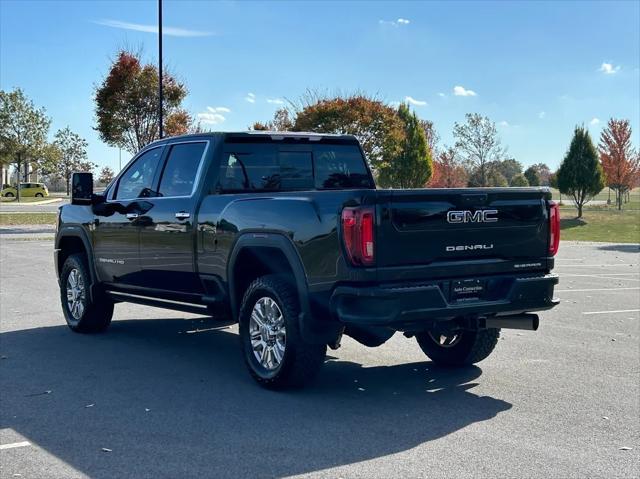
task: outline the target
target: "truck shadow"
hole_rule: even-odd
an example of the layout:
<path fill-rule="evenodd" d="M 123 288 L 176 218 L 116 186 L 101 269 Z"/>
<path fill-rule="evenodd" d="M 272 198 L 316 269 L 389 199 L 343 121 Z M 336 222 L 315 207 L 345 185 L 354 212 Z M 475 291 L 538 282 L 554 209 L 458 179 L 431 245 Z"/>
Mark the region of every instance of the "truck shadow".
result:
<path fill-rule="evenodd" d="M 397 453 L 447 435 L 479 421 L 485 421 L 512 407 L 505 401 L 471 393 L 473 382 L 483 372 L 477 367 L 454 371 L 438 369 L 429 361 L 383 367 L 368 367 L 349 361 L 330 358 L 315 385 L 302 391 L 269 392 L 255 385 L 242 364 L 236 335 L 228 329 L 213 330 L 217 323 L 198 319 L 116 320 L 107 334 L 88 336 L 72 334 L 65 325 L 8 332 L 0 335 L 2 350 L 0 385 L 2 393 L 2 428 L 10 428 L 79 471 L 92 477 L 277 477 L 307 473 Z"/>
<path fill-rule="evenodd" d="M 640 252 L 640 244 L 634 243 L 628 244 L 616 244 L 598 245 L 597 248 L 603 251 L 612 251 L 626 253 L 636 253 Z"/>

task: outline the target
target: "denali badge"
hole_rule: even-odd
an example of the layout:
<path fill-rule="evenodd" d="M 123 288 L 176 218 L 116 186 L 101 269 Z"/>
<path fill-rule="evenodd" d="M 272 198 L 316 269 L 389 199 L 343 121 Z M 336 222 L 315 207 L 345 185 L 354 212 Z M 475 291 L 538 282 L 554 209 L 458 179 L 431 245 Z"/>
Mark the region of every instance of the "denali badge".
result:
<path fill-rule="evenodd" d="M 493 244 L 478 244 L 474 245 L 462 245 L 450 246 L 446 246 L 446 252 L 461 251 L 484 250 L 493 249 Z"/>
<path fill-rule="evenodd" d="M 447 214 L 447 221 L 450 223 L 483 223 L 496 222 L 499 220 L 494 216 L 498 214 L 498 211 L 494 209 L 488 210 L 479 210 L 472 212 L 467 210 L 461 211 L 449 211 Z"/>

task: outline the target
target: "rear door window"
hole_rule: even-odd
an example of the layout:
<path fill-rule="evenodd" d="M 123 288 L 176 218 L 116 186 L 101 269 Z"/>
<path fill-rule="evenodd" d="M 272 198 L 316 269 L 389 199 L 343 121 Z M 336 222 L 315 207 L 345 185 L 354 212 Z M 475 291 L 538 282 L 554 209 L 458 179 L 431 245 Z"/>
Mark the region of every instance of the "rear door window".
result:
<path fill-rule="evenodd" d="M 192 143 L 184 143 L 171 146 L 162 174 L 160 182 L 159 192 L 163 197 L 182 196 L 190 196 L 194 188 L 198 169 L 203 157 L 206 146 L 206 142 L 196 142 Z"/>

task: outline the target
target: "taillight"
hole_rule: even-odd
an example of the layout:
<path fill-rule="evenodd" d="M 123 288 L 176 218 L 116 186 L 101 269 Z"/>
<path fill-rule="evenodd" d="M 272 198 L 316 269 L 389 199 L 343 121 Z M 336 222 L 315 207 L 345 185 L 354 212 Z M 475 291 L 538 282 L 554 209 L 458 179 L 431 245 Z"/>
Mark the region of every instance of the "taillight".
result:
<path fill-rule="evenodd" d="M 365 207 L 348 207 L 343 209 L 341 218 L 342 220 L 342 233 L 344 246 L 350 261 L 353 265 L 360 266 L 370 266 L 374 264 L 375 256 L 375 234 L 374 230 L 375 224 L 375 212 L 373 208 Z"/>
<path fill-rule="evenodd" d="M 549 216 L 550 220 L 549 229 L 549 254 L 552 256 L 556 255 L 559 247 L 560 235 L 560 218 L 559 205 L 553 201 L 549 203 Z"/>

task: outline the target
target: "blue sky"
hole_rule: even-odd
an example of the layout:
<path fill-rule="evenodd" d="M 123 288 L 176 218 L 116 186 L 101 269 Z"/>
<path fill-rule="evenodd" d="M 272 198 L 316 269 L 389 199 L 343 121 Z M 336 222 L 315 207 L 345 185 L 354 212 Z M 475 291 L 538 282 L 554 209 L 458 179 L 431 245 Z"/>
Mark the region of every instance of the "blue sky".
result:
<path fill-rule="evenodd" d="M 596 141 L 609 116 L 631 119 L 636 147 L 640 136 L 640 2 L 364 2 L 183 2 L 164 0 L 164 55 L 166 64 L 190 89 L 184 106 L 195 115 L 200 113 L 205 127 L 217 130 L 244 130 L 256 120 L 269 120 L 281 100 L 298 98 L 308 88 L 345 92 L 364 91 L 392 103 L 410 98 L 418 116 L 434 121 L 442 143 L 452 144 L 452 125 L 470 111 L 485 114 L 498 124 L 500 135 L 510 154 L 526 165 L 543 161 L 556 168 L 568 146 L 575 124 L 587 124 Z M 148 61 L 157 62 L 156 1 L 22 1 L 0 0 L 0 87 L 6 90 L 19 86 L 52 117 L 52 132 L 68 125 L 89 141 L 89 159 L 99 164 L 118 168 L 118 150 L 102 144 L 94 130 L 93 90 L 106 74 L 111 60 L 120 47 L 140 48 Z M 123 151 L 123 163 L 130 156 Z"/>

